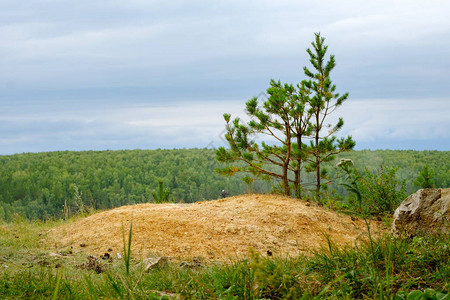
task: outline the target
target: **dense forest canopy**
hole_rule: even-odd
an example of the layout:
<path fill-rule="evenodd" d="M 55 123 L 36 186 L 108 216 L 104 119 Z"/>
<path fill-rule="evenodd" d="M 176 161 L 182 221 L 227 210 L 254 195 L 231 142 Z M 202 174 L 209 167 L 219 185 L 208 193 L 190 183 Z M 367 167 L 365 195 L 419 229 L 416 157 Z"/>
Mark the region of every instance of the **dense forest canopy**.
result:
<path fill-rule="evenodd" d="M 30 219 L 38 218 L 43 219 L 64 216 L 64 207 L 74 206 L 75 196 L 79 197 L 84 204 L 95 209 L 105 209 L 123 205 L 154 201 L 151 193 L 158 188 L 158 182 L 162 179 L 165 188 L 169 188 L 175 201 L 192 202 L 220 198 L 220 193 L 224 188 L 230 196 L 249 192 L 266 193 L 271 190 L 271 182 L 256 181 L 250 187 L 237 177 L 227 177 L 216 174 L 213 169 L 224 166 L 216 161 L 213 149 L 175 149 L 173 150 L 140 150 L 106 151 L 29 153 L 4 156 L 0 156 L 0 220 L 10 220 L 15 213 L 25 216 Z M 375 173 L 380 166 L 399 166 L 397 174 L 400 179 L 406 179 L 407 192 L 410 193 L 419 188 L 412 183 L 426 164 L 434 173 L 434 179 L 437 187 L 450 187 L 450 151 L 376 151 L 362 150 L 343 154 L 328 166 L 330 177 L 339 178 L 342 174 L 334 167 L 340 157 L 351 158 L 358 169 L 367 168 Z M 338 180 L 330 184 L 330 189 L 335 189 L 340 193 L 344 193 L 344 189 L 338 185 Z M 311 181 L 314 188 L 314 178 L 312 174 L 304 174 L 305 182 Z"/>

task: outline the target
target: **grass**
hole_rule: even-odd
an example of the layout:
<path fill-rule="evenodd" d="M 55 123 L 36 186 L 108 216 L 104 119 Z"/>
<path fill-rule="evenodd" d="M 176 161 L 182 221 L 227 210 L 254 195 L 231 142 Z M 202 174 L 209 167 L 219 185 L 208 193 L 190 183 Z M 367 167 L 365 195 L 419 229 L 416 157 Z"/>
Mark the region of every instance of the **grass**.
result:
<path fill-rule="evenodd" d="M 131 223 L 127 242 L 124 247 L 124 258 L 111 261 L 98 260 L 105 272 L 98 273 L 92 268 L 79 266 L 86 265 L 86 255 L 70 253 L 70 248 L 64 255 L 52 256 L 41 242 L 42 234 L 61 222 L 33 222 L 17 219 L 12 223 L 0 225 L 0 299 L 105 299 L 205 299 L 353 299 L 440 299 L 449 292 L 450 264 L 450 237 L 442 235 L 427 236 L 404 239 L 396 239 L 389 236 L 381 236 L 369 243 L 343 249 L 336 247 L 331 240 L 325 248 L 310 255 L 289 258 L 263 257 L 250 250 L 247 259 L 199 265 L 170 261 L 145 273 L 142 263 L 128 256 L 131 252 Z M 431 298 L 424 296 L 425 291 Z"/>

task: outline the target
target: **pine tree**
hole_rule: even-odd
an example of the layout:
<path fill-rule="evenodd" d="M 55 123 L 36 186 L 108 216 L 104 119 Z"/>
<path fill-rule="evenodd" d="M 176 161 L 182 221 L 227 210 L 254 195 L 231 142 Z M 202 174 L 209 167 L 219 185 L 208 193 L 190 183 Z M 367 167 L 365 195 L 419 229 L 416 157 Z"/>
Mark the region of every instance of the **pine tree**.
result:
<path fill-rule="evenodd" d="M 310 58 L 310 62 L 313 67 L 313 71 L 310 71 L 305 65 L 304 72 L 309 79 L 302 82 L 305 92 L 308 98 L 309 107 L 312 117 L 311 130 L 313 134 L 313 139 L 310 144 L 309 150 L 312 157 L 308 159 L 309 165 L 307 171 L 316 171 L 316 194 L 318 194 L 321 188 L 321 178 L 327 178 L 326 168 L 321 170 L 321 163 L 330 161 L 334 159 L 334 155 L 344 151 L 349 151 L 354 148 L 355 143 L 350 136 L 338 139 L 334 134 L 343 127 L 344 123 L 342 118 L 334 125 L 324 123 L 328 116 L 332 113 L 347 100 L 349 94 L 345 93 L 341 95 L 335 92 L 337 86 L 332 83 L 329 75 L 336 65 L 334 55 L 330 56 L 328 61 L 326 61 L 326 54 L 328 46 L 324 45 L 325 39 L 316 32 L 315 40 L 312 44 L 313 49 L 307 49 Z"/>
<path fill-rule="evenodd" d="M 225 136 L 230 146 L 230 150 L 220 147 L 216 152 L 217 161 L 232 163 L 242 161 L 245 165 L 236 165 L 221 169 L 215 169 L 219 174 L 232 175 L 238 172 L 247 172 L 254 177 L 245 176 L 243 181 L 252 182 L 255 178 L 268 179 L 275 178 L 281 180 L 285 196 L 290 194 L 290 183 L 300 184 L 290 179 L 289 173 L 294 171 L 292 164 L 292 159 L 302 157 L 298 150 L 292 154 L 293 146 L 298 147 L 292 140 L 302 134 L 297 130 L 301 129 L 304 108 L 300 100 L 299 91 L 293 85 L 285 84 L 271 80 L 270 85 L 267 91 L 269 98 L 260 107 L 257 97 L 250 99 L 246 104 L 246 113 L 252 119 L 245 125 L 236 117 L 232 122 L 230 114 L 224 114 L 227 132 Z M 251 138 L 258 134 L 266 135 L 276 140 L 278 144 L 270 145 L 264 142 L 260 145 Z M 282 170 L 277 172 L 273 165 Z"/>
<path fill-rule="evenodd" d="M 170 202 L 170 197 L 169 199 L 170 193 L 170 189 L 164 189 L 163 181 L 161 180 L 158 181 L 159 189 L 157 192 L 156 190 L 152 192 L 152 195 L 154 199 L 154 203 L 163 203 Z"/>
<path fill-rule="evenodd" d="M 231 120 L 231 114 L 224 114 L 226 125 L 226 132 L 225 136 L 231 149 L 220 147 L 216 152 L 216 159 L 221 162 L 233 164 L 222 169 L 215 169 L 219 174 L 232 175 L 238 172 L 245 172 L 250 174 L 242 179 L 250 184 L 257 178 L 270 180 L 277 179 L 281 181 L 284 194 L 289 196 L 293 187 L 296 196 L 301 197 L 302 186 L 301 173 L 304 162 L 309 162 L 309 170 L 313 169 L 317 170 L 317 193 L 320 189 L 320 179 L 322 175 L 320 169 L 320 164 L 333 159 L 335 154 L 352 149 L 355 144 L 351 137 L 337 139 L 333 134 L 344 126 L 342 118 L 334 127 L 324 124 L 326 117 L 347 99 L 348 93 L 341 96 L 335 92 L 336 86 L 332 85 L 329 74 L 335 65 L 334 56 L 324 65 L 324 58 L 328 47 L 323 45 L 324 40 L 318 33 L 313 44 L 315 53 L 308 49 L 311 61 L 317 73 L 312 73 L 305 66 L 304 71 L 309 80 L 304 80 L 295 87 L 291 84 L 283 84 L 279 81 L 271 80 L 270 87 L 266 90 L 269 96 L 266 101 L 260 104 L 257 97 L 250 99 L 246 104 L 246 113 L 250 118 L 250 122 L 244 123 L 238 118 Z M 259 135 L 268 136 L 271 140 L 275 140 L 275 144 L 270 145 L 266 142 L 257 143 L 253 138 Z M 321 136 L 323 127 L 328 127 L 329 131 L 325 137 Z M 309 146 L 304 143 L 306 138 L 314 140 Z"/>
<path fill-rule="evenodd" d="M 434 176 L 434 172 L 427 166 L 429 165 L 425 165 L 421 172 L 420 171 L 419 175 L 414 182 L 414 185 L 424 189 L 427 188 L 434 188 L 435 186 L 435 182 L 433 178 Z"/>

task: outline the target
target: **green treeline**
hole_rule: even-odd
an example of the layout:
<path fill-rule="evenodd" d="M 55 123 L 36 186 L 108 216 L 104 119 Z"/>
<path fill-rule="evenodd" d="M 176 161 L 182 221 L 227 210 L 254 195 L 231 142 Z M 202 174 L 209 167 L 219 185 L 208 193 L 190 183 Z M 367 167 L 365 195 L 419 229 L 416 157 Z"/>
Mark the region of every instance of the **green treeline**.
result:
<path fill-rule="evenodd" d="M 74 209 L 80 200 L 87 206 L 96 209 L 106 209 L 127 204 L 133 204 L 153 201 L 152 193 L 158 188 L 159 181 L 164 181 L 164 187 L 170 189 L 170 197 L 176 201 L 189 202 L 217 199 L 224 188 L 230 196 L 248 192 L 267 193 L 271 188 L 271 183 L 256 181 L 249 187 L 238 177 L 227 177 L 216 174 L 213 169 L 224 166 L 215 160 L 214 149 L 176 149 L 174 150 L 144 150 L 64 152 L 32 153 L 0 156 L 0 220 L 10 220 L 15 213 L 25 216 L 30 219 L 43 219 L 63 217 L 67 208 Z M 417 189 L 412 183 L 426 164 L 434 173 L 434 179 L 437 187 L 450 187 L 450 151 L 372 151 L 362 150 L 343 154 L 327 166 L 330 177 L 338 177 L 343 175 L 334 167 L 341 157 L 351 158 L 358 169 L 368 168 L 373 173 L 381 166 L 399 166 L 397 177 L 406 180 L 407 193 L 411 193 Z M 343 195 L 344 189 L 337 185 L 338 180 L 329 186 Z M 314 182 L 313 174 L 307 174 L 303 177 L 307 187 L 308 181 Z"/>
<path fill-rule="evenodd" d="M 105 151 L 32 153 L 7 156 L 0 156 L 0 219 L 9 220 L 14 212 L 31 219 L 57 217 L 63 216 L 64 206 L 75 206 L 75 184 L 84 204 L 95 209 L 105 209 L 130 204 L 149 202 L 153 200 L 152 193 L 157 189 L 159 180 L 164 181 L 164 186 L 170 189 L 171 195 L 176 201 L 191 202 L 213 199 L 217 199 L 222 189 L 227 189 L 231 195 L 245 193 L 247 186 L 237 178 L 227 178 L 212 172 L 217 165 L 213 151 L 205 149 L 159 150 Z M 255 192 L 267 192 L 267 190 L 255 188 Z"/>

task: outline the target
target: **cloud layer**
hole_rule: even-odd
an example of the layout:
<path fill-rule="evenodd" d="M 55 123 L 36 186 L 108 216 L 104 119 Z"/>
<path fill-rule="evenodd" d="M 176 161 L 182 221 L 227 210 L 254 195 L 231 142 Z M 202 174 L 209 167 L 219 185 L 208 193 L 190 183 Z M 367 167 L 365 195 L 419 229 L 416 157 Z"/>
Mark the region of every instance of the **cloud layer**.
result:
<path fill-rule="evenodd" d="M 213 148 L 224 146 L 224 122 L 222 116 L 224 112 L 231 113 L 233 117 L 247 119 L 243 109 L 245 104 L 240 101 L 210 101 L 207 106 L 204 101 L 153 106 L 144 105 L 115 107 L 101 106 L 89 110 L 79 109 L 44 112 L 38 115 L 33 113 L 18 113 L 2 118 L 0 136 L 0 154 L 12 153 L 14 149 L 23 147 L 32 152 L 73 149 L 78 150 L 133 149 L 178 148 L 182 147 Z M 389 149 L 446 150 L 450 148 L 450 119 L 440 120 L 440 113 L 450 114 L 450 104 L 441 100 L 431 100 L 425 103 L 421 100 L 413 100 L 383 99 L 384 100 L 349 100 L 330 119 L 330 123 L 343 116 L 346 125 L 340 135 L 352 135 L 357 142 L 357 149 Z M 436 106 L 440 107 L 439 111 L 434 110 Z"/>
<path fill-rule="evenodd" d="M 332 77 L 341 92 L 350 92 L 354 105 L 348 104 L 349 117 L 345 117 L 347 131 L 370 147 L 393 148 L 404 147 L 449 150 L 448 142 L 436 142 L 447 138 L 448 119 L 450 52 L 450 2 L 441 0 L 422 1 L 414 0 L 386 1 L 275 1 L 105 1 L 28 1 L 26 5 L 18 1 L 4 0 L 0 5 L 0 67 L 0 153 L 72 149 L 187 147 L 201 147 L 212 140 L 221 130 L 222 112 L 265 90 L 271 77 L 288 82 L 298 82 L 303 78 L 302 67 L 309 63 L 305 49 L 310 46 L 314 32 L 321 32 L 329 45 L 329 53 L 336 54 L 337 66 Z"/>

